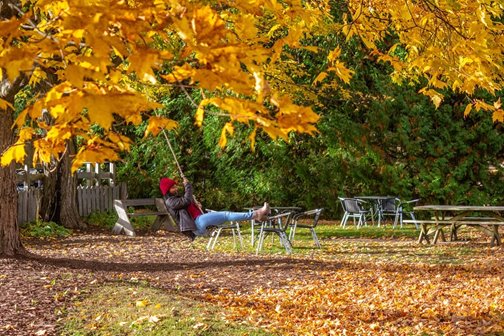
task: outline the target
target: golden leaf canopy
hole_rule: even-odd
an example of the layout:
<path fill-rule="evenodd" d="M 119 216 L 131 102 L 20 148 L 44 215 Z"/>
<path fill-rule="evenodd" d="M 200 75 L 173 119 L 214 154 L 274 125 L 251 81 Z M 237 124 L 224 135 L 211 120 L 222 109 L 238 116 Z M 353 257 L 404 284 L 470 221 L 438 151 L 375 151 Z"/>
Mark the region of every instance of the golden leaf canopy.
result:
<path fill-rule="evenodd" d="M 277 99 L 283 95 L 270 87 L 265 80 L 268 69 L 280 64 L 281 46 L 288 44 L 299 47 L 299 40 L 327 14 L 327 6 L 319 6 L 319 2 L 290 0 L 279 2 L 275 0 L 221 1 L 217 3 L 205 1 L 144 0 L 81 0 L 35 1 L 25 0 L 15 5 L 17 17 L 0 19 L 0 66 L 2 78 L 13 81 L 20 76 L 27 76 L 33 87 L 49 84 L 49 89 L 39 93 L 38 99 L 18 116 L 15 125 L 28 136 L 19 136 L 18 141 L 2 155 L 2 164 L 24 160 L 24 143 L 31 141 L 35 144 L 35 159 L 46 161 L 65 152 L 65 144 L 71 137 L 80 136 L 83 144 L 74 161 L 73 170 L 86 160 L 97 162 L 117 157 L 116 152 L 128 148 L 128 141 L 111 132 L 116 122 L 137 124 L 149 118 L 146 134 L 158 134 L 161 130 L 176 127 L 175 122 L 151 112 L 160 105 L 150 100 L 146 92 L 140 92 L 138 83 L 153 85 L 177 85 L 183 82 L 207 90 L 210 101 L 202 100 L 199 110 L 211 103 L 227 112 L 230 120 L 223 130 L 220 145 L 226 144 L 226 134 L 233 134 L 233 122 L 252 123 L 254 137 L 257 128 L 263 129 L 273 137 L 285 137 L 289 131 L 313 133 L 318 116 L 308 107 L 296 106 L 287 98 Z M 265 32 L 274 28 L 290 32 L 285 37 L 274 41 L 275 46 L 267 48 Z M 166 83 L 160 83 L 155 73 L 164 66 L 171 71 L 161 76 Z M 42 111 L 48 111 L 52 120 L 48 123 L 42 122 Z M 36 126 L 46 130 L 43 138 L 33 130 Z M 203 113 L 199 111 L 197 121 L 201 124 Z M 100 132 L 93 131 L 95 125 L 99 126 Z M 2 103 L 4 111 L 10 106 Z"/>
<path fill-rule="evenodd" d="M 504 6 L 502 1 L 484 0 L 431 1 L 427 0 L 372 0 L 364 2 L 355 0 L 349 0 L 348 4 L 351 14 L 345 18 L 344 31 L 348 38 L 356 35 L 384 61 L 392 63 L 395 71 L 392 77 L 399 82 L 424 77 L 428 79 L 428 86 L 422 90 L 438 107 L 443 98 L 442 90 L 446 88 L 465 93 L 470 97 L 478 87 L 493 94 L 502 89 L 502 74 L 504 63 L 502 55 L 504 44 L 504 25 L 502 21 Z M 376 44 L 392 33 L 398 38 L 399 42 L 380 51 Z M 496 120 L 502 115 L 502 110 L 489 105 L 480 107 L 493 112 Z M 478 104 L 478 100 L 472 100 L 473 107 Z"/>
<path fill-rule="evenodd" d="M 257 130 L 262 129 L 273 138 L 286 138 L 289 132 L 314 133 L 318 117 L 310 107 L 296 105 L 293 101 L 292 80 L 287 77 L 285 69 L 296 73 L 298 62 L 285 52 L 286 46 L 320 52 L 316 46 L 303 45 L 302 40 L 315 31 L 328 32 L 329 0 L 249 0 L 245 1 L 167 0 L 25 0 L 21 1 L 9 0 L 17 16 L 0 18 L 0 79 L 13 81 L 21 76 L 25 76 L 38 95 L 32 104 L 19 114 L 15 123 L 19 133 L 18 141 L 1 156 L 1 165 L 24 160 L 24 143 L 31 141 L 35 144 L 35 158 L 46 161 L 63 154 L 67 140 L 78 135 L 83 143 L 75 159 L 74 169 L 87 158 L 98 162 L 118 156 L 111 154 L 129 147 L 127 140 L 110 135 L 115 123 L 149 124 L 146 135 L 173 128 L 176 123 L 151 112 L 160 105 L 149 99 L 149 87 L 191 86 L 204 90 L 204 97 L 196 108 L 196 123 L 202 126 L 205 114 L 219 108 L 228 119 L 218 143 L 225 145 L 237 122 L 251 125 L 250 141 L 253 147 Z M 329 26 L 346 35 L 347 39 L 358 36 L 373 56 L 394 66 L 393 79 L 397 81 L 427 79 L 429 83 L 421 90 L 437 107 L 443 100 L 442 90 L 449 89 L 466 93 L 470 99 L 478 88 L 494 94 L 502 89 L 504 31 L 502 2 L 490 0 L 429 1 L 425 0 L 349 0 L 342 24 Z M 328 53 L 326 68 L 311 82 L 315 86 L 332 78 L 330 71 L 343 83 L 349 84 L 353 73 L 340 59 L 341 45 Z M 464 113 L 481 109 L 491 111 L 495 121 L 502 121 L 504 115 L 499 101 L 488 103 L 472 98 Z M 0 109 L 8 111 L 13 108 L 0 99 Z M 52 121 L 42 121 L 42 111 L 48 111 Z M 36 127 L 44 128 L 44 137 L 32 129 Z"/>

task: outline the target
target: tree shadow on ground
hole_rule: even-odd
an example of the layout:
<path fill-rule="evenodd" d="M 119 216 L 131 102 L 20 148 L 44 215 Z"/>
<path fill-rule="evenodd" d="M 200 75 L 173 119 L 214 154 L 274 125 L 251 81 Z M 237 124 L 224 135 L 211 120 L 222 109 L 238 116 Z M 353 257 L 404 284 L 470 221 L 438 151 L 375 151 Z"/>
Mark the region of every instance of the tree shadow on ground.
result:
<path fill-rule="evenodd" d="M 73 258 L 59 258 L 42 256 L 34 254 L 29 254 L 18 258 L 18 259 L 34 261 L 46 265 L 63 268 L 76 269 L 106 272 L 166 272 L 192 269 L 197 270 L 234 267 L 256 268 L 260 266 L 261 270 L 275 269 L 280 271 L 295 268 L 303 268 L 331 270 L 335 270 L 341 268 L 340 262 L 328 262 L 298 259 L 288 257 L 269 259 L 251 257 L 253 258 L 219 260 L 212 260 L 188 262 L 155 262 L 151 263 L 123 262 L 106 262 Z"/>

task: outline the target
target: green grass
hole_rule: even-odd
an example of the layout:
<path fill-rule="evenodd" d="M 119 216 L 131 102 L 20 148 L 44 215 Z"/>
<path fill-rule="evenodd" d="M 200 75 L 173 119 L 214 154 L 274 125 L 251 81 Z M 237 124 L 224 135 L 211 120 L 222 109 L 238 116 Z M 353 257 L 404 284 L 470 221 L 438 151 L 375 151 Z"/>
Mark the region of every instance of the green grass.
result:
<path fill-rule="evenodd" d="M 339 225 L 339 222 L 324 222 L 316 227 L 316 233 L 323 246 L 328 246 L 327 242 L 333 242 L 338 239 L 370 239 L 393 240 L 409 240 L 414 241 L 418 237 L 419 231 L 413 226 L 407 226 L 394 228 L 389 224 L 380 227 L 374 226 L 367 226 L 360 228 L 350 225 L 344 228 Z M 251 229 L 247 222 L 241 226 L 241 232 L 243 240 L 243 245 L 242 249 L 237 241 L 237 248 L 235 248 L 231 231 L 223 231 L 220 236 L 215 248 L 218 251 L 225 251 L 230 252 L 237 250 L 246 253 L 255 253 L 255 245 L 253 248 L 250 243 L 251 237 Z M 293 246 L 294 254 L 313 254 L 315 251 L 315 246 L 309 229 L 297 229 Z M 286 252 L 280 244 L 277 236 L 268 235 L 265 239 L 263 248 L 260 254 L 281 254 Z M 208 238 L 197 238 L 196 245 L 202 248 L 207 244 Z M 256 227 L 255 235 L 258 233 L 258 228 Z"/>
<path fill-rule="evenodd" d="M 131 335 L 153 336 L 176 335 L 186 336 L 197 335 L 227 335 L 231 336 L 244 335 L 255 336 L 274 335 L 258 328 L 247 325 L 228 322 L 224 318 L 221 308 L 184 297 L 145 285 L 141 283 L 112 283 L 96 288 L 91 288 L 87 297 L 78 302 L 74 302 L 61 326 L 59 335 L 65 336 L 104 335 L 116 336 Z"/>
<path fill-rule="evenodd" d="M 449 264 L 462 264 L 480 258 L 490 248 L 489 238 L 471 228 L 462 228 L 459 232 L 460 241 L 441 243 L 434 245 L 418 244 L 419 231 L 412 225 L 406 225 L 402 228 L 398 227 L 394 229 L 390 223 L 380 227 L 374 226 L 367 226 L 360 228 L 350 225 L 344 228 L 340 227 L 338 222 L 323 222 L 315 229 L 322 245 L 321 249 L 316 248 L 308 230 L 298 230 L 293 245 L 293 257 L 308 257 L 321 259 L 353 262 L 406 263 Z M 232 234 L 228 231 L 222 234 L 215 248 L 215 253 L 232 253 L 255 254 L 255 248 L 250 245 L 250 226 L 246 224 L 242 225 L 243 248 L 234 248 Z M 280 245 L 279 239 L 275 236 L 267 236 L 265 240 L 261 255 L 286 255 L 285 249 Z M 204 249 L 209 238 L 198 238 L 195 243 L 198 248 Z"/>
<path fill-rule="evenodd" d="M 329 223 L 317 226 L 316 231 L 319 239 L 342 238 L 363 238 L 386 239 L 413 239 L 418 237 L 419 231 L 414 226 L 406 225 L 401 228 L 399 227 L 393 228 L 391 224 L 387 223 L 379 227 L 370 225 L 359 228 L 352 225 L 349 225 L 343 228 L 337 223 L 327 224 Z M 296 239 L 299 238 L 305 239 L 312 238 L 308 230 L 300 230 L 296 232 Z"/>

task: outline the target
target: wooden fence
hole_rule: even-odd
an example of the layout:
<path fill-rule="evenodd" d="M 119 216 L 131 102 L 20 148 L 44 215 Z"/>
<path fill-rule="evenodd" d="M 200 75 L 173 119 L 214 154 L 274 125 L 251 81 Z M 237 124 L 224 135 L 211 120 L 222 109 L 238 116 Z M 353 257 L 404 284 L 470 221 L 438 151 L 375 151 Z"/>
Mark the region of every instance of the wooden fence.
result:
<path fill-rule="evenodd" d="M 77 194 L 78 208 L 80 216 L 86 216 L 94 212 L 102 212 L 114 209 L 113 208 L 113 203 L 114 199 L 127 199 L 127 189 L 125 183 L 121 183 L 113 186 L 79 186 L 77 189 Z"/>
<path fill-rule="evenodd" d="M 30 188 L 18 192 L 18 224 L 22 224 L 26 222 L 34 221 L 38 216 L 38 214 L 40 203 L 41 190 L 37 188 Z"/>
<path fill-rule="evenodd" d="M 77 202 L 79 214 L 81 216 L 86 216 L 94 212 L 102 212 L 114 209 L 113 208 L 113 199 L 123 199 L 127 198 L 127 190 L 125 182 L 112 186 L 77 186 Z M 41 190 L 37 188 L 30 188 L 18 191 L 18 223 L 21 224 L 27 222 L 37 220 L 40 203 Z"/>

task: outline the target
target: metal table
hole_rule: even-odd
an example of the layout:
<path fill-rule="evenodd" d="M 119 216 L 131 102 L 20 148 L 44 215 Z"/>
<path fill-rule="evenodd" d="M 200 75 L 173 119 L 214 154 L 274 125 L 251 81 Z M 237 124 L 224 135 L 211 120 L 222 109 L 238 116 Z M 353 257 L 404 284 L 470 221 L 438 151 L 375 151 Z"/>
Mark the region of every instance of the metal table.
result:
<path fill-rule="evenodd" d="M 383 211 L 382 206 L 382 201 L 390 199 L 395 199 L 398 197 L 392 196 L 357 196 L 353 198 L 355 198 L 360 200 L 367 201 L 372 203 L 371 209 L 371 214 L 372 224 L 374 225 L 375 221 L 374 220 L 375 216 L 377 217 L 378 221 L 378 226 L 382 225 L 381 224 L 382 214 Z"/>

